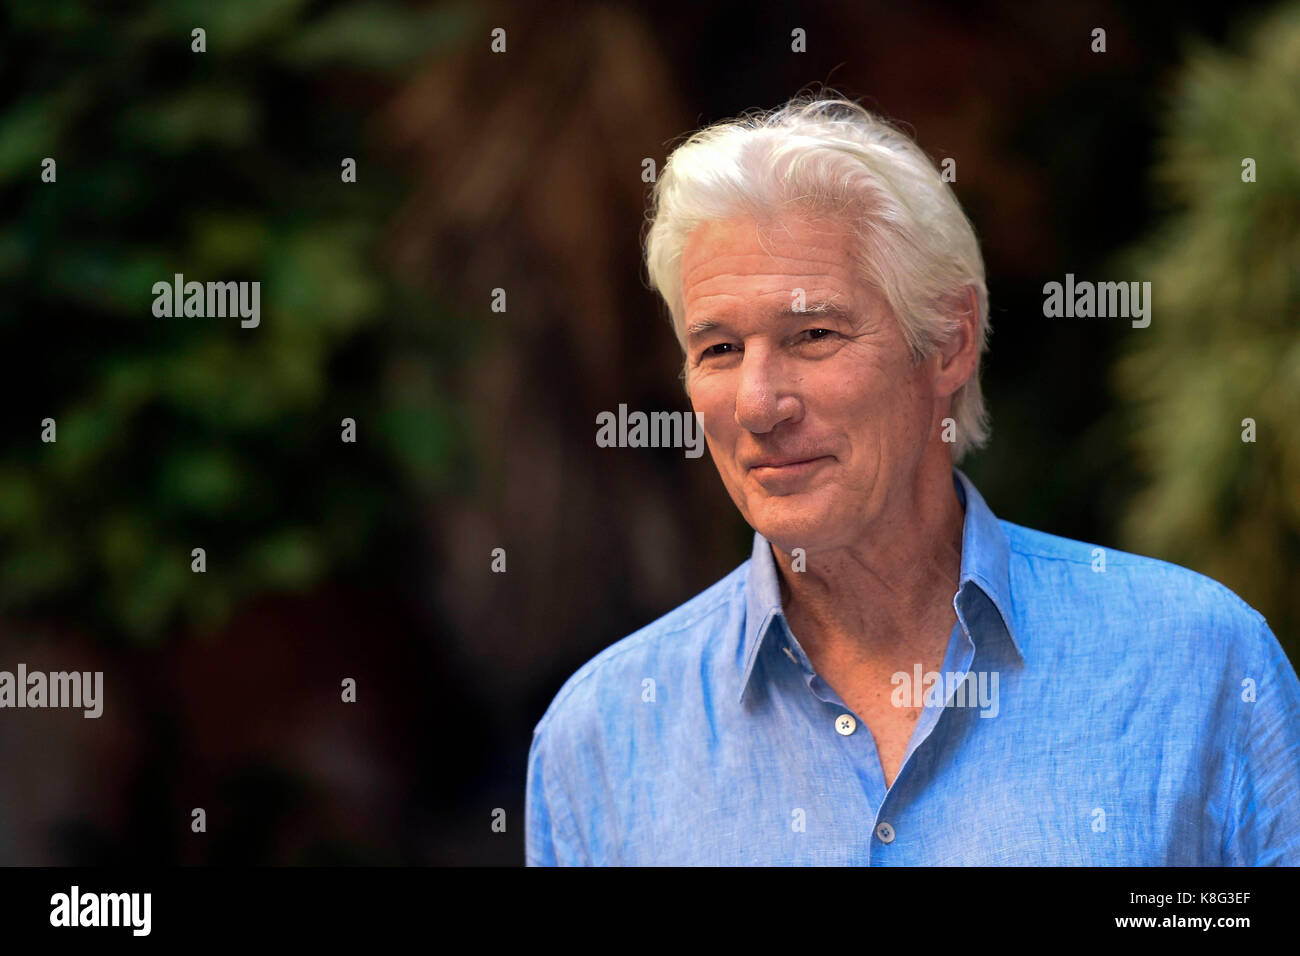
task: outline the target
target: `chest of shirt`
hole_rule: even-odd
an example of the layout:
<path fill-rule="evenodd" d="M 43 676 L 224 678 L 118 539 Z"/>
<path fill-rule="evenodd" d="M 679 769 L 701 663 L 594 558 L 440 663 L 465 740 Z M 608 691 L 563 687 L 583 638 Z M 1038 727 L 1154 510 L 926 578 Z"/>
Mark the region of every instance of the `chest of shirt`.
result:
<path fill-rule="evenodd" d="M 842 733 L 837 707 L 806 693 L 802 696 L 781 694 L 757 700 L 751 715 L 725 732 L 700 733 L 704 725 L 685 720 L 665 736 L 662 725 L 644 738 L 661 740 L 657 750 L 616 748 L 612 764 L 600 775 L 617 789 L 599 804 L 618 811 L 590 821 L 589 853 L 605 865 L 1130 865 L 1135 866 L 1218 865 L 1225 810 L 1199 772 L 1213 756 L 1199 752 L 1205 738 L 1176 732 L 1161 740 L 1136 741 L 1124 735 L 1122 722 L 1097 723 L 1091 736 L 1061 734 L 1049 722 L 1020 720 L 1014 708 L 989 721 L 976 708 L 946 707 L 886 789 L 872 736 L 864 732 Z"/>

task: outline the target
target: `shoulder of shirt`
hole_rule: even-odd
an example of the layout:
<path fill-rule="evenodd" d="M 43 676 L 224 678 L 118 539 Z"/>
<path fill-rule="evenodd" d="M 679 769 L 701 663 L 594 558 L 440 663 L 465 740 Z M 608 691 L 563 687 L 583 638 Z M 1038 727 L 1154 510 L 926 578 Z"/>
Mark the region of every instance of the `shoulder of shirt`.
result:
<path fill-rule="evenodd" d="M 1158 559 L 1055 535 L 999 520 L 1007 536 L 1010 552 L 1032 562 L 1047 560 L 1073 566 L 1071 570 L 1091 574 L 1099 550 L 1104 554 L 1106 574 L 1122 576 L 1133 587 L 1149 588 L 1167 600 L 1188 599 L 1188 606 L 1211 611 L 1225 623 L 1234 623 L 1246 631 L 1253 632 L 1266 625 L 1263 615 L 1225 585 L 1205 575 L 1188 568 Z"/>
<path fill-rule="evenodd" d="M 591 704 L 596 678 L 621 666 L 634 664 L 637 660 L 661 650 L 666 641 L 677 635 L 697 629 L 704 640 L 712 632 L 712 628 L 699 629 L 700 625 L 719 618 L 725 619 L 739 601 L 743 602 L 747 575 L 750 563 L 748 559 L 726 576 L 666 614 L 601 651 L 583 665 L 563 684 L 533 731 L 538 735 L 561 714 Z"/>

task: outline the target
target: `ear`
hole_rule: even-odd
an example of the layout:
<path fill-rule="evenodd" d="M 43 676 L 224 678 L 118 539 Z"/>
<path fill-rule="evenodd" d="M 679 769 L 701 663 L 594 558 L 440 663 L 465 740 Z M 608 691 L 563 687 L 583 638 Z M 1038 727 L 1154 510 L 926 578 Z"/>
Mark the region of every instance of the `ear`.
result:
<path fill-rule="evenodd" d="M 979 356 L 978 297 L 974 286 L 968 286 L 944 300 L 949 318 L 957 323 L 955 329 L 938 348 L 935 375 L 936 394 L 941 397 L 953 394 L 970 379 L 976 368 Z"/>

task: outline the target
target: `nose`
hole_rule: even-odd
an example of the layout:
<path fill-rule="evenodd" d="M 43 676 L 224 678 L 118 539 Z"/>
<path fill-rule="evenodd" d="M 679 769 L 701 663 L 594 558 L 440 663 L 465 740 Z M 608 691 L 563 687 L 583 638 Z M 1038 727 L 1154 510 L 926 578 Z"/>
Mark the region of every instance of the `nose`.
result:
<path fill-rule="evenodd" d="M 762 346 L 745 348 L 740 365 L 738 385 L 735 400 L 735 420 L 738 425 L 755 434 L 767 433 L 785 422 L 797 422 L 802 414 L 802 404 L 786 375 L 779 358 Z"/>

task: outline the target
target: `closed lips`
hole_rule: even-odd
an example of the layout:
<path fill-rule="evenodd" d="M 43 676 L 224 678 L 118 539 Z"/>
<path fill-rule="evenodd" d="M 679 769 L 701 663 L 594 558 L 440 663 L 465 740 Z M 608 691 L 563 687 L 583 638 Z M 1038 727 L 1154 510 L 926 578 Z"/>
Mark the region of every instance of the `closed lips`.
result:
<path fill-rule="evenodd" d="M 749 467 L 753 468 L 778 468 L 807 463 L 818 460 L 828 456 L 811 456 L 811 457 L 787 459 L 781 459 L 761 461 Z"/>

